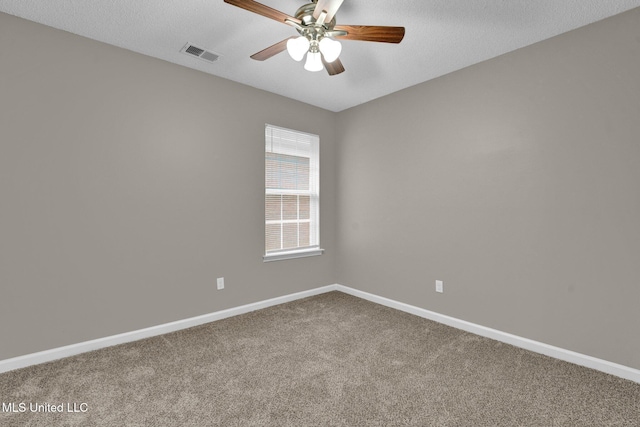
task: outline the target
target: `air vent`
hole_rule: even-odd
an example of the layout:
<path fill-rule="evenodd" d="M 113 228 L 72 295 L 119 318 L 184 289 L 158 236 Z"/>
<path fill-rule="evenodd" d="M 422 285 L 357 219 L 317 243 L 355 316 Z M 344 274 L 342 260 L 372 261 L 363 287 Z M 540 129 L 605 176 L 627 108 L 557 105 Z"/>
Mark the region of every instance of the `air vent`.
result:
<path fill-rule="evenodd" d="M 191 56 L 194 56 L 208 62 L 213 62 L 217 60 L 220 55 L 215 53 L 193 45 L 188 42 L 181 50 L 181 52 Z"/>
<path fill-rule="evenodd" d="M 185 50 L 185 52 L 199 57 L 203 52 L 204 54 L 204 50 L 196 47 L 192 45 L 188 45 L 190 46 Z"/>
<path fill-rule="evenodd" d="M 204 51 L 200 56 L 201 59 L 211 62 L 215 61 L 218 59 L 219 55 L 213 53 L 208 51 Z"/>

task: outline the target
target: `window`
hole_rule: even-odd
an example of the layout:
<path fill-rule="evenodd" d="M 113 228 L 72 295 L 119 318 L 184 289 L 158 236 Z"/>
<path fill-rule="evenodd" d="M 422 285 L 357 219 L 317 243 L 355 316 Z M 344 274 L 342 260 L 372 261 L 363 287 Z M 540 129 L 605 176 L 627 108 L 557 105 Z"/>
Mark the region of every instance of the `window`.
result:
<path fill-rule="evenodd" d="M 305 256 L 320 255 L 323 251 L 319 246 L 319 136 L 282 128 L 266 124 L 265 135 L 265 261 L 271 261 Z"/>

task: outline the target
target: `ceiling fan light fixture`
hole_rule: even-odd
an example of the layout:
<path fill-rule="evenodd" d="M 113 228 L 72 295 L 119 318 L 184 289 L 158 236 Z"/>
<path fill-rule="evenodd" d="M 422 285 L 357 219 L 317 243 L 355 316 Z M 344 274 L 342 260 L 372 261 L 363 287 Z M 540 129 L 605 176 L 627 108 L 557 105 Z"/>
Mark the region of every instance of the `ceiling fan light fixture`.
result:
<path fill-rule="evenodd" d="M 305 54 L 309 49 L 310 42 L 306 37 L 302 36 L 293 39 L 289 39 L 287 42 L 287 50 L 290 55 L 294 60 L 299 62 L 303 59 Z"/>
<path fill-rule="evenodd" d="M 330 63 L 336 60 L 340 54 L 342 47 L 340 42 L 332 39 L 328 37 L 324 37 L 319 43 L 319 49 L 323 56 L 326 62 Z"/>
<path fill-rule="evenodd" d="M 307 54 L 307 59 L 304 68 L 308 71 L 315 72 L 323 70 L 323 66 L 320 52 L 316 51 L 309 51 Z"/>
<path fill-rule="evenodd" d="M 251 56 L 253 60 L 263 61 L 287 50 L 294 61 L 301 61 L 306 53 L 307 57 L 304 68 L 309 71 L 319 71 L 325 68 L 330 76 L 336 75 L 345 71 L 344 66 L 338 57 L 341 53 L 342 46 L 335 38 L 350 40 L 391 43 L 399 43 L 403 40 L 405 33 L 405 27 L 387 26 L 355 25 L 336 25 L 336 13 L 342 4 L 344 0 L 306 0 L 311 2 L 299 7 L 294 17 L 261 3 L 257 0 L 224 0 L 224 2 L 290 26 L 294 28 L 302 37 L 290 37 L 274 44 Z"/>

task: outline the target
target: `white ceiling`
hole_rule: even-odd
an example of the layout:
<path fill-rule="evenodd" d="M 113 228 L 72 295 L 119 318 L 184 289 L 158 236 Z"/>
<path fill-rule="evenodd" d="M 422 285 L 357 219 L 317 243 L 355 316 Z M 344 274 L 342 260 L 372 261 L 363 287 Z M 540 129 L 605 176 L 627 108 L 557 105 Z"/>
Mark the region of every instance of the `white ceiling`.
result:
<path fill-rule="evenodd" d="M 640 0 L 346 0 L 336 15 L 337 24 L 405 26 L 406 36 L 399 45 L 356 41 L 342 41 L 343 51 L 340 58 L 346 69 L 342 74 L 330 76 L 324 71 L 316 73 L 305 71 L 302 63 L 294 62 L 285 51 L 264 62 L 252 60 L 248 56 L 296 33 L 291 27 L 217 0 L 0 0 L 0 11 L 194 69 L 239 82 L 336 112 L 574 29 L 639 6 Z M 187 42 L 222 55 L 215 63 L 209 63 L 179 52 Z M 298 7 L 308 2 L 304 0 L 261 0 L 264 4 L 293 16 Z"/>

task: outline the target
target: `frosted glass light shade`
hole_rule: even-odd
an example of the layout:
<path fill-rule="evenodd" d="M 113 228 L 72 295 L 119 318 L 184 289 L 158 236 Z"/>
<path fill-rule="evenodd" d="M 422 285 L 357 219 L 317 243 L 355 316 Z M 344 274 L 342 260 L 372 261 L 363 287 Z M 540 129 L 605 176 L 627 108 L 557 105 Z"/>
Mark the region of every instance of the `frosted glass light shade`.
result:
<path fill-rule="evenodd" d="M 342 46 L 340 42 L 326 37 L 319 41 L 319 48 L 324 57 L 325 61 L 330 63 L 336 60 L 340 54 Z"/>
<path fill-rule="evenodd" d="M 301 61 L 309 49 L 310 41 L 305 37 L 301 36 L 294 39 L 289 39 L 287 42 L 287 50 L 291 57 L 296 61 Z"/>
<path fill-rule="evenodd" d="M 312 52 L 310 51 L 307 55 L 307 59 L 304 68 L 308 71 L 316 72 L 322 70 L 323 66 L 320 52 Z"/>

